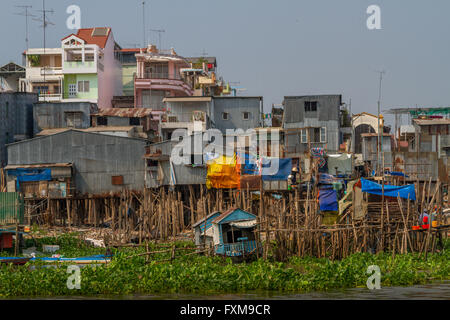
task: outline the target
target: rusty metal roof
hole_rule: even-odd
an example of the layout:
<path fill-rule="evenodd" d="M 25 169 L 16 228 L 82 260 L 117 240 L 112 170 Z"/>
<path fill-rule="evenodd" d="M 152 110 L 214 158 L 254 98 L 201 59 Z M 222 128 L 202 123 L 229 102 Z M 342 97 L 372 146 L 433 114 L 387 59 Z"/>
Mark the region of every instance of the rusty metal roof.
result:
<path fill-rule="evenodd" d="M 450 119 L 413 119 L 414 122 L 418 125 L 450 125 Z"/>
<path fill-rule="evenodd" d="M 155 112 L 155 111 L 149 108 L 107 108 L 98 110 L 100 111 L 92 116 L 104 116 L 125 117 L 134 117 L 139 118 L 146 117 L 150 115 Z"/>
<path fill-rule="evenodd" d="M 9 165 L 5 167 L 5 170 L 9 170 L 21 168 L 40 168 L 59 167 L 71 167 L 74 165 L 71 163 L 48 163 L 46 164 L 40 164 L 20 165 Z"/>

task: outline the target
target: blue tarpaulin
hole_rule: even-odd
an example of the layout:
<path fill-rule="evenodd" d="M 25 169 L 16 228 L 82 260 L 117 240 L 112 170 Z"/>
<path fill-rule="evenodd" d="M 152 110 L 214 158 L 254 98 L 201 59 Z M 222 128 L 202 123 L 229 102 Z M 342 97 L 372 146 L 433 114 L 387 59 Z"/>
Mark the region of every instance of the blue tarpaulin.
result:
<path fill-rule="evenodd" d="M 323 211 L 338 211 L 338 207 L 337 194 L 335 190 L 331 188 L 320 188 L 319 193 L 319 202 L 320 210 Z"/>
<path fill-rule="evenodd" d="M 241 164 L 241 174 L 248 175 L 255 175 L 259 174 L 257 165 L 256 164 L 256 157 L 249 154 L 241 153 L 239 153 L 238 156 L 240 158 Z"/>
<path fill-rule="evenodd" d="M 282 159 L 278 158 L 263 158 L 262 165 L 262 180 L 267 181 L 287 180 L 288 177 L 291 172 L 292 168 L 292 158 L 286 158 Z"/>
<path fill-rule="evenodd" d="M 394 176 L 409 177 L 409 176 L 402 172 L 388 171 L 387 171 L 384 173 L 392 176 Z"/>
<path fill-rule="evenodd" d="M 397 198 L 399 196 L 404 199 L 408 199 L 408 195 L 410 200 L 416 200 L 415 187 L 412 183 L 409 185 L 400 186 L 388 185 L 384 185 L 384 195 L 386 196 L 393 197 Z M 362 192 L 366 192 L 371 194 L 382 195 L 382 185 L 366 179 L 362 178 L 361 177 Z"/>
<path fill-rule="evenodd" d="M 50 181 L 52 180 L 51 173 L 51 169 L 46 168 L 40 169 L 42 168 L 32 168 L 34 169 L 26 168 L 16 168 L 18 169 L 8 170 L 8 175 L 11 176 L 15 176 L 17 177 L 16 184 L 17 190 L 20 190 L 20 182 L 37 181 Z"/>

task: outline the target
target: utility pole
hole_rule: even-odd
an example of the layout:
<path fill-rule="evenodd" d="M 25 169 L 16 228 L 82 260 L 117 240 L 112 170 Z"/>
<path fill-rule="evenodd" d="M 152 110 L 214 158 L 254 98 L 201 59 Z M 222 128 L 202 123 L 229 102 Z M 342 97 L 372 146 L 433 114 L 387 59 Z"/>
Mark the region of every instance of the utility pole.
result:
<path fill-rule="evenodd" d="M 379 83 L 378 106 L 378 116 L 377 114 L 378 120 L 378 141 L 377 146 L 378 144 L 377 153 L 377 173 L 380 174 L 381 168 L 381 162 L 382 144 L 384 125 L 381 128 L 381 118 L 380 120 L 381 112 L 381 102 L 382 82 L 382 78 L 385 71 L 376 71 L 380 74 Z"/>
<path fill-rule="evenodd" d="M 145 21 L 146 23 L 145 18 L 145 1 L 143 1 L 142 4 L 143 21 L 143 48 L 147 47 L 146 46 L 146 32 Z"/>
<path fill-rule="evenodd" d="M 28 17 L 36 17 L 32 14 L 28 12 L 30 11 L 27 11 L 33 7 L 30 5 L 16 5 L 15 7 L 24 9 L 25 11 L 26 12 L 19 13 L 15 13 L 15 15 L 25 16 L 26 36 L 25 40 L 26 44 L 26 49 L 28 52 L 29 47 L 28 30 Z"/>
<path fill-rule="evenodd" d="M 158 33 L 159 43 L 159 50 L 162 50 L 161 41 L 161 34 L 165 32 L 165 30 L 161 29 L 149 29 L 149 31 L 150 31 Z"/>

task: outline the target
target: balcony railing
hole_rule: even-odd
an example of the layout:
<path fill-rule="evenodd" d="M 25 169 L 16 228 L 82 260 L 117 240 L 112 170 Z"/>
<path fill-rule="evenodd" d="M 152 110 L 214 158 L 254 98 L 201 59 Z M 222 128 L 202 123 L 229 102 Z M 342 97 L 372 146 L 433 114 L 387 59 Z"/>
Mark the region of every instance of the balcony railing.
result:
<path fill-rule="evenodd" d="M 41 76 L 48 75 L 62 75 L 62 67 L 42 67 L 40 70 L 40 72 Z"/>
<path fill-rule="evenodd" d="M 235 243 L 221 244 L 215 246 L 215 252 L 218 254 L 224 255 L 232 257 L 233 256 L 240 256 L 254 252 L 256 250 L 257 246 L 256 240 L 251 240 L 249 241 L 244 241 Z"/>
<path fill-rule="evenodd" d="M 78 61 L 64 61 L 64 67 L 65 69 L 80 68 L 94 68 L 95 66 L 95 61 L 84 61 L 86 62 Z"/>
<path fill-rule="evenodd" d="M 165 73 L 151 73 L 147 72 L 143 74 L 137 77 L 137 78 L 142 79 L 159 79 L 178 80 L 182 80 L 181 76 L 180 75 L 176 75 Z"/>
<path fill-rule="evenodd" d="M 62 93 L 48 93 L 42 92 L 40 93 L 39 94 L 39 101 L 58 101 L 62 99 Z"/>

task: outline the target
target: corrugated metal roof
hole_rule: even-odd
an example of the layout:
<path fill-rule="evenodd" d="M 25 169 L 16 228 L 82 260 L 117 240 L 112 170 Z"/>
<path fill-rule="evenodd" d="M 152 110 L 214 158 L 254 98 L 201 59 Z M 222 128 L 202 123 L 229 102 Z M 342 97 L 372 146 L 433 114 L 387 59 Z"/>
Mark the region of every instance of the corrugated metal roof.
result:
<path fill-rule="evenodd" d="M 413 119 L 413 121 L 419 125 L 450 125 L 450 119 Z"/>
<path fill-rule="evenodd" d="M 165 98 L 164 97 L 163 102 L 202 102 L 204 101 L 209 102 L 213 99 L 210 97 L 194 97 L 196 96 L 191 97 L 187 96 L 189 97 L 179 97 Z"/>
<path fill-rule="evenodd" d="M 107 108 L 103 109 L 100 109 L 98 113 L 92 115 L 95 116 L 105 116 L 126 117 L 135 117 L 139 118 L 148 116 L 154 114 L 158 114 L 162 112 L 163 111 L 156 111 L 149 108 Z"/>
<path fill-rule="evenodd" d="M 50 163 L 46 164 L 41 164 L 21 165 L 9 165 L 5 167 L 5 170 L 11 170 L 21 168 L 27 168 L 25 169 L 32 168 L 39 168 L 58 167 L 71 167 L 74 165 L 71 163 Z"/>

